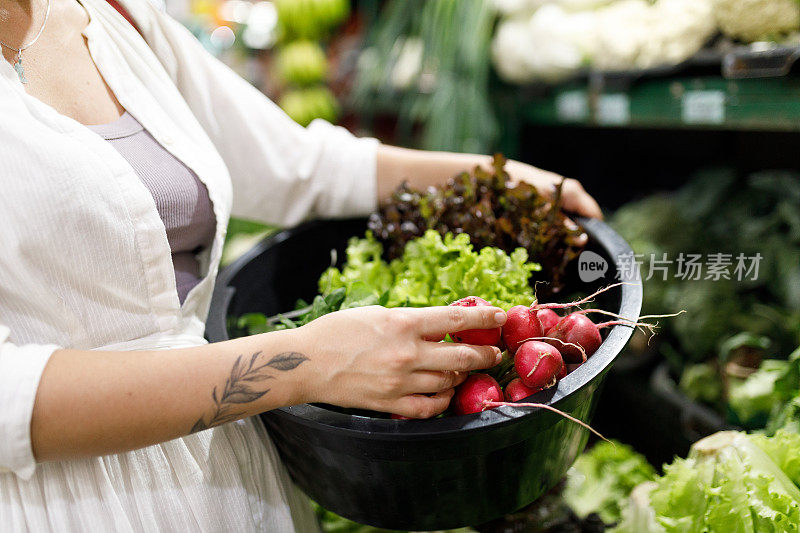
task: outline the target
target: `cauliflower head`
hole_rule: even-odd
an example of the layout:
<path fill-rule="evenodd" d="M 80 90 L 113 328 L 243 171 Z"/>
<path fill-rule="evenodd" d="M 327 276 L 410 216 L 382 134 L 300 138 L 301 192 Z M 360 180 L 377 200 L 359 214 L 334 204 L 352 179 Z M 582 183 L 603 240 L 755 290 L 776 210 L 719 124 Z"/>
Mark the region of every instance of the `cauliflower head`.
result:
<path fill-rule="evenodd" d="M 800 29 L 800 3 L 796 0 L 712 0 L 717 22 L 722 32 L 730 37 L 747 42 L 769 39 L 770 40 L 780 36 Z"/>

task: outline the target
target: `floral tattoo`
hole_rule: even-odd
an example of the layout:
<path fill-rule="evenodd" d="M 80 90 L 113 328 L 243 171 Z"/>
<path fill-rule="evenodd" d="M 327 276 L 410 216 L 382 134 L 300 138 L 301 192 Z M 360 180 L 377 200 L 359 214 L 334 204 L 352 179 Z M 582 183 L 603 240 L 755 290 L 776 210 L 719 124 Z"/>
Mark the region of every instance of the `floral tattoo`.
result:
<path fill-rule="evenodd" d="M 293 370 L 309 358 L 299 352 L 284 352 L 274 356 L 265 362 L 260 350 L 247 358 L 242 355 L 238 356 L 224 385 L 221 392 L 215 386 L 212 392 L 212 398 L 214 405 L 212 414 L 208 419 L 203 415 L 192 427 L 191 434 L 238 419 L 246 412 L 238 406 L 260 399 L 271 390 L 265 387 L 267 381 L 276 378 L 271 372 L 276 370 L 282 372 Z"/>

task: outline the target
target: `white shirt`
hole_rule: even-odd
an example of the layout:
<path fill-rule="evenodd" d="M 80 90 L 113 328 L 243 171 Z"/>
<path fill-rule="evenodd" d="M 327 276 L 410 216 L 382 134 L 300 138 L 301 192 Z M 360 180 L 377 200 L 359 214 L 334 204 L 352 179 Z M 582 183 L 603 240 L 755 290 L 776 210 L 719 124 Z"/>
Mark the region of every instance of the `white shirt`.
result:
<path fill-rule="evenodd" d="M 318 120 L 305 130 L 293 122 L 268 99 L 202 49 L 188 31 L 144 0 L 123 0 L 148 43 L 104 0 L 82 0 L 92 20 L 84 32 L 95 64 L 123 107 L 148 129 L 163 146 L 195 172 L 208 189 L 218 224 L 213 246 L 200 257 L 204 280 L 179 304 L 165 230 L 152 197 L 128 163 L 100 136 L 26 93 L 10 63 L 0 62 L 0 386 L 0 531 L 293 531 L 314 530 L 313 518 L 294 491 L 261 424 L 252 420 L 234 423 L 155 446 L 117 455 L 36 465 L 31 451 L 30 420 L 39 379 L 51 353 L 58 348 L 131 350 L 178 347 L 204 343 L 202 335 L 229 215 L 235 215 L 288 226 L 312 216 L 345 216 L 368 213 L 376 208 L 376 140 L 355 138 L 343 129 Z"/>

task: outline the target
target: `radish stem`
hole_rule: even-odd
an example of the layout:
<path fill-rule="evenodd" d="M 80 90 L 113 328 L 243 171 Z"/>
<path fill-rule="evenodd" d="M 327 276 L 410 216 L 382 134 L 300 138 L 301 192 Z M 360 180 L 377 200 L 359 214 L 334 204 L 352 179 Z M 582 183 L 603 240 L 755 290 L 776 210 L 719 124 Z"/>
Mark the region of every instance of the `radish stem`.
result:
<path fill-rule="evenodd" d="M 532 310 L 549 309 L 563 309 L 578 306 L 582 304 L 587 303 L 600 294 L 618 286 L 631 284 L 633 283 L 619 282 L 600 289 L 594 293 L 582 299 L 573 302 L 563 303 L 533 304 L 531 306 Z"/>
<path fill-rule="evenodd" d="M 504 406 L 515 407 L 522 407 L 541 408 L 555 413 L 587 429 L 597 436 L 605 441 L 611 442 L 601 434 L 586 423 L 558 409 L 546 404 L 536 403 L 497 402 L 488 400 L 483 401 L 484 409 L 491 409 Z"/>
<path fill-rule="evenodd" d="M 516 371 L 512 369 L 505 374 L 499 381 L 499 386 L 503 387 L 507 386 L 510 382 L 519 377 Z"/>

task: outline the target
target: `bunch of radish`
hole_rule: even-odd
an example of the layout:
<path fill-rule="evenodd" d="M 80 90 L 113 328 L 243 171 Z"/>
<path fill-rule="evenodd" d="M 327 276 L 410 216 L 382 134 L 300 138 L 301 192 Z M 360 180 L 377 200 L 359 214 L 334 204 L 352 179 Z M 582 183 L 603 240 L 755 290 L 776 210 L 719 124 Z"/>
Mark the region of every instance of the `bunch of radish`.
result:
<path fill-rule="evenodd" d="M 532 403 L 519 403 L 519 401 L 545 389 L 555 386 L 557 382 L 579 366 L 595 353 L 602 343 L 600 329 L 619 324 L 652 328 L 651 324 L 632 321 L 599 309 L 578 310 L 561 317 L 554 309 L 572 309 L 587 302 L 597 295 L 617 285 L 612 285 L 578 301 L 562 304 L 554 303 L 512 307 L 507 313 L 507 321 L 502 328 L 453 332 L 449 335 L 454 341 L 476 345 L 493 345 L 505 350 L 503 361 L 496 368 L 481 372 L 473 372 L 456 390 L 451 405 L 455 414 L 464 415 L 506 405 L 521 407 L 538 407 L 554 411 L 571 420 L 587 427 L 584 423 L 546 404 Z M 487 306 L 492 304 L 478 297 L 470 296 L 451 303 L 456 306 Z M 587 317 L 588 312 L 615 316 L 615 320 L 597 324 Z"/>
<path fill-rule="evenodd" d="M 596 352 L 602 343 L 601 329 L 615 325 L 647 328 L 653 333 L 657 324 L 634 321 L 601 309 L 580 309 L 580 306 L 592 300 L 597 295 L 624 283 L 618 283 L 601 289 L 589 296 L 574 302 L 540 304 L 536 301 L 529 307 L 519 305 L 508 310 L 505 326 L 488 329 L 475 329 L 449 333 L 450 338 L 456 342 L 477 345 L 490 345 L 505 350 L 501 363 L 489 370 L 471 373 L 463 383 L 457 387 L 450 405 L 456 415 L 465 415 L 503 406 L 540 408 L 554 412 L 604 438 L 587 424 L 549 405 L 540 403 L 522 403 L 521 400 L 556 385 L 558 381 L 577 368 Z M 490 302 L 475 296 L 469 296 L 449 304 L 455 306 L 491 306 Z M 614 320 L 595 324 L 588 316 L 589 312 L 613 316 Z M 561 317 L 554 309 L 578 309 Z M 674 314 L 643 316 L 639 319 L 675 316 L 685 311 Z M 391 415 L 395 419 L 407 419 L 398 415 Z"/>

